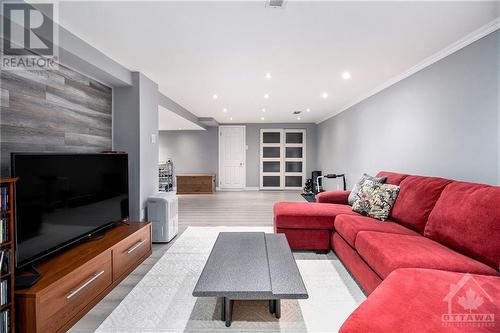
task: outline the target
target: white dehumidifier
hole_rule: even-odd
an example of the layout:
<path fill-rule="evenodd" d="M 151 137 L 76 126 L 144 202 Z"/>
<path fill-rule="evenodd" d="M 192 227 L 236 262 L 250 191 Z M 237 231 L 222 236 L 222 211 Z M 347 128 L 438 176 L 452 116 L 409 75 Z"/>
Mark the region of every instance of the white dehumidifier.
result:
<path fill-rule="evenodd" d="M 152 225 L 152 242 L 169 242 L 178 234 L 178 198 L 173 192 L 160 192 L 149 197 L 147 201 L 147 219 Z"/>

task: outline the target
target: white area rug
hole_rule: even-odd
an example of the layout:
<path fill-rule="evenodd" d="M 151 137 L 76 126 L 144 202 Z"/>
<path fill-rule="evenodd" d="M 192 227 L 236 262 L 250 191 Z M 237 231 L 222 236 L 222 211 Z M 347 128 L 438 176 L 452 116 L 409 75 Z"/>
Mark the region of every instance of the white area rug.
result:
<path fill-rule="evenodd" d="M 235 301 L 233 311 L 233 322 L 230 328 L 225 327 L 224 322 L 220 321 L 220 303 L 214 298 L 194 298 L 192 292 L 219 232 L 236 231 L 254 231 L 273 232 L 271 227 L 190 227 L 180 236 L 172 246 L 102 324 L 97 331 L 101 333 L 154 332 L 336 332 L 351 312 L 366 298 L 337 258 L 333 255 L 317 255 L 313 253 L 295 253 L 298 266 L 309 294 L 309 300 L 282 300 L 282 317 L 278 321 L 269 313 L 267 301 Z"/>

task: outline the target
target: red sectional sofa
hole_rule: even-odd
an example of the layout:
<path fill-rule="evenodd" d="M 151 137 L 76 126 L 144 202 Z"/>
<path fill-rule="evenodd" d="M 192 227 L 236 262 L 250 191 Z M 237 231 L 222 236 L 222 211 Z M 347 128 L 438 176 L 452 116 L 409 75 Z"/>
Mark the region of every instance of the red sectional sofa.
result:
<path fill-rule="evenodd" d="M 341 332 L 452 331 L 460 325 L 442 325 L 441 312 L 433 310 L 444 307 L 442 297 L 435 297 L 437 293 L 449 290 L 451 282 L 456 283 L 465 276 L 474 280 L 478 284 L 488 285 L 493 301 L 486 310 L 498 313 L 500 306 L 500 187 L 455 181 L 436 177 L 427 177 L 388 172 L 379 172 L 376 177 L 387 177 L 387 183 L 400 185 L 400 192 L 391 212 L 389 220 L 383 222 L 355 213 L 347 203 L 349 191 L 334 191 L 317 194 L 317 203 L 301 202 L 297 203 L 279 202 L 274 205 L 274 231 L 285 234 L 292 249 L 323 251 L 333 249 L 367 294 L 373 294 L 351 315 L 342 328 Z M 495 326 L 482 325 L 482 331 L 500 331 L 500 313 Z M 430 315 L 437 316 L 433 322 L 426 324 L 424 317 Z M 413 310 L 414 314 L 407 312 L 408 303 Z M 434 325 L 427 330 L 425 324 Z M 402 316 L 407 318 L 401 322 Z"/>

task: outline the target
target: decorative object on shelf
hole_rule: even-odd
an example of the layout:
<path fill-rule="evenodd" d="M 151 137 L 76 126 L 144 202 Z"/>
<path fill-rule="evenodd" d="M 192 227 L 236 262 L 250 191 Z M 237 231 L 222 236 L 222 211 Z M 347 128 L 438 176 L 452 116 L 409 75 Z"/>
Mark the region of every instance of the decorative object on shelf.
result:
<path fill-rule="evenodd" d="M 168 159 L 166 163 L 163 163 L 159 164 L 159 191 L 162 192 L 169 192 L 173 190 L 174 165 L 171 159 Z"/>
<path fill-rule="evenodd" d="M 329 179 L 340 178 L 340 176 L 343 180 L 343 188 L 344 192 L 347 188 L 346 185 L 345 174 L 329 174 L 322 176 L 318 176 L 316 181 L 317 187 L 317 193 L 322 192 L 323 190 L 321 186 L 321 179 L 325 178 Z"/>
<path fill-rule="evenodd" d="M 15 204 L 15 184 L 18 178 L 2 178 L 0 181 L 0 310 L 0 333 L 15 333 L 14 316 L 14 240 L 14 226 L 15 216 L 14 212 Z"/>

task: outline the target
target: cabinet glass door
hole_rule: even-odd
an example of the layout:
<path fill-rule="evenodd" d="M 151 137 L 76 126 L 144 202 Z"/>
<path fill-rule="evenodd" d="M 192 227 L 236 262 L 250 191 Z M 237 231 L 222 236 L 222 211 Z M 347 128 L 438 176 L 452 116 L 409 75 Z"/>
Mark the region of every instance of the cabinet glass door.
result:
<path fill-rule="evenodd" d="M 285 129 L 284 158 L 284 166 L 285 170 L 284 175 L 284 188 L 298 190 L 303 188 L 306 177 L 306 130 L 302 129 Z"/>
<path fill-rule="evenodd" d="M 284 133 L 283 129 L 261 129 L 260 134 L 260 188 L 268 190 L 279 190 L 283 188 L 283 174 L 284 168 L 283 164 L 284 146 L 283 148 L 284 140 Z"/>

